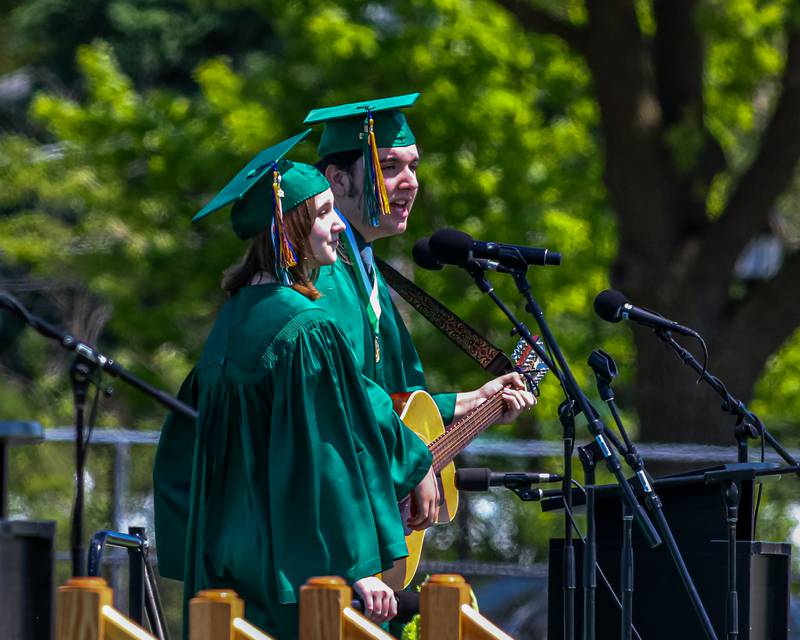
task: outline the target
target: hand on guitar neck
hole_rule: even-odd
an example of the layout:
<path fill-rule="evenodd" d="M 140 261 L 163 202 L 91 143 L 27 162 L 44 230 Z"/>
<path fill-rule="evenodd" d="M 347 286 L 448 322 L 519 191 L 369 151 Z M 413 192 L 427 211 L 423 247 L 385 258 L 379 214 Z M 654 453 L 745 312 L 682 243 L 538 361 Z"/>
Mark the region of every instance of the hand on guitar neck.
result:
<path fill-rule="evenodd" d="M 491 425 L 512 423 L 524 410 L 532 408 L 536 403 L 536 397 L 528 389 L 520 373 L 512 372 L 491 380 L 475 391 L 457 394 L 454 421 L 473 411 L 483 403 L 495 397 L 498 393 L 502 392 L 503 410 Z"/>

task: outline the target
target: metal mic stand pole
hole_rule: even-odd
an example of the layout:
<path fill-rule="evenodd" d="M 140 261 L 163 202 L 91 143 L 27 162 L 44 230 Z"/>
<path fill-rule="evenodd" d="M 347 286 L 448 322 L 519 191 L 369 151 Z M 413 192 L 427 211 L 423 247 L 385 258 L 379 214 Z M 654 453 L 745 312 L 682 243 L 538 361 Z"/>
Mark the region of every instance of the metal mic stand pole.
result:
<path fill-rule="evenodd" d="M 650 547 L 660 545 L 661 539 L 635 497 L 631 487 L 623 475 L 619 461 L 607 446 L 603 437 L 606 428 L 599 416 L 580 389 L 571 372 L 544 317 L 543 313 L 533 296 L 526 276 L 527 264 L 525 268 L 513 269 L 513 277 L 518 289 L 527 301 L 526 308 L 535 318 L 546 341 L 563 371 L 573 396 L 586 416 L 589 429 L 599 446 L 609 469 L 615 476 L 626 503 L 631 509 Z M 696 590 L 661 509 L 652 510 L 657 519 L 660 531 L 665 535 L 668 548 L 678 568 L 680 574 L 705 633 L 709 640 L 717 640 L 714 629 Z M 649 502 L 660 507 L 660 501 L 650 500 Z M 637 475 L 641 480 L 646 477 L 643 472 Z M 648 481 L 645 486 L 652 492 L 652 488 Z"/>
<path fill-rule="evenodd" d="M 576 575 L 576 568 L 574 547 L 570 517 L 566 514 L 572 512 L 572 456 L 575 439 L 575 404 L 573 400 L 567 399 L 559 405 L 558 414 L 562 425 L 564 468 L 562 490 L 565 507 L 563 559 L 562 567 L 563 571 L 563 613 L 564 635 L 566 639 L 574 639 Z"/>
<path fill-rule="evenodd" d="M 595 442 L 593 441 L 588 445 L 578 448 L 579 456 L 584 472 L 584 481 L 586 505 L 586 535 L 583 547 L 583 565 L 582 569 L 583 587 L 583 640 L 594 640 L 595 636 L 596 587 L 597 583 L 596 577 L 597 569 L 595 506 L 596 460 L 602 458 Z"/>
<path fill-rule="evenodd" d="M 621 640 L 630 640 L 633 627 L 632 617 L 634 586 L 634 562 L 632 538 L 632 530 L 633 516 L 627 504 L 622 502 L 623 538 L 620 560 L 621 621 Z M 614 359 L 601 349 L 594 350 L 588 360 L 588 364 L 595 374 L 598 393 L 602 401 L 609 403 L 614 401 L 614 393 L 611 387 L 611 382 L 619 373 Z M 630 452 L 631 445 L 622 446 L 619 442 L 615 442 L 618 450 L 626 457 Z M 626 443 L 629 443 L 626 432 L 620 428 Z"/>
<path fill-rule="evenodd" d="M 526 298 L 528 311 L 534 316 L 541 330 L 545 341 L 555 357 L 561 372 L 558 378 L 569 398 L 575 401 L 579 410 L 585 414 L 588 427 L 603 456 L 610 471 L 614 474 L 623 496 L 635 514 L 636 520 L 649 546 L 654 547 L 660 544 L 661 540 L 652 523 L 636 499 L 630 486 L 624 477 L 619 461 L 609 448 L 604 437 L 605 426 L 599 416 L 580 389 L 566 362 L 564 357 L 538 306 L 530 293 L 530 288 L 525 277 L 525 270 L 511 270 L 518 289 Z M 558 371 L 544 352 L 536 343 L 529 331 L 497 297 L 491 284 L 486 280 L 484 270 L 468 263 L 464 266 L 473 277 L 480 290 L 488 294 L 509 319 L 517 330 L 519 335 L 525 339 L 553 372 Z M 571 497 L 571 490 L 564 496 L 565 508 Z M 567 640 L 574 638 L 574 619 L 569 624 L 573 632 L 573 636 L 565 636 Z M 565 632 L 569 629 L 565 623 Z M 709 636 L 715 640 L 716 636 Z"/>
<path fill-rule="evenodd" d="M 669 331 L 658 329 L 654 331 L 658 337 L 676 351 L 682 361 L 696 371 L 704 381 L 716 391 L 723 399 L 722 409 L 740 418 L 742 428 L 747 437 L 755 438 L 763 437 L 785 462 L 792 466 L 797 466 L 798 462 L 774 437 L 764 426 L 758 417 L 749 410 L 744 403 L 729 393 L 726 387 L 717 377 L 710 374 L 697 360 L 691 352 L 675 341 Z M 738 458 L 740 462 L 747 462 L 746 451 L 746 443 L 743 451 L 740 443 Z M 741 459 L 744 452 L 745 458 Z"/>
<path fill-rule="evenodd" d="M 481 292 L 487 294 L 509 319 L 513 325 L 517 334 L 527 342 L 558 379 L 564 389 L 568 399 L 559 407 L 559 417 L 563 427 L 564 465 L 562 491 L 565 509 L 563 561 L 563 627 L 565 640 L 573 640 L 575 636 L 574 602 L 576 585 L 576 571 L 571 519 L 572 513 L 572 454 L 575 436 L 574 418 L 575 404 L 569 395 L 563 375 L 546 353 L 535 340 L 526 326 L 518 320 L 506 305 L 499 298 L 485 275 L 485 271 L 477 262 L 469 261 L 464 266 L 473 279 Z"/>
<path fill-rule="evenodd" d="M 132 375 L 112 359 L 95 350 L 92 346 L 57 328 L 29 312 L 23 304 L 10 294 L 0 291 L 0 305 L 18 316 L 39 333 L 58 342 L 61 347 L 68 351 L 74 351 L 76 355 L 70 370 L 75 410 L 76 446 L 75 452 L 76 470 L 76 490 L 71 521 L 71 556 L 73 576 L 77 577 L 86 575 L 83 548 L 84 514 L 84 471 L 88 444 L 84 436 L 85 408 L 89 384 L 98 382 L 92 379 L 96 371 L 105 371 L 131 385 L 170 409 L 193 419 L 197 419 L 197 412 L 191 407 Z M 110 391 L 106 390 L 105 394 L 110 395 Z"/>
<path fill-rule="evenodd" d="M 665 541 L 682 581 L 701 624 L 709 637 L 716 637 L 710 620 L 686 566 L 663 511 L 662 504 L 652 485 L 651 480 L 645 469 L 644 462 L 634 444 L 629 437 L 619 414 L 610 380 L 616 375 L 616 365 L 611 357 L 601 350 L 596 350 L 588 360 L 597 377 L 599 394 L 608 406 L 625 444 L 625 460 L 634 472 L 644 494 L 649 510 L 655 517 L 659 530 Z M 624 536 L 626 544 L 623 549 L 622 564 L 623 635 L 623 639 L 629 639 L 632 621 L 633 571 L 633 557 L 629 537 L 630 521 L 625 521 L 626 530 Z M 623 519 L 630 516 L 624 512 Z"/>
<path fill-rule="evenodd" d="M 75 447 L 76 488 L 71 520 L 71 529 L 70 544 L 72 571 L 74 577 L 86 576 L 84 561 L 83 533 L 84 529 L 84 475 L 86 448 L 84 437 L 85 408 L 89 385 L 94 368 L 91 362 L 78 355 L 75 359 L 70 369 L 70 377 L 72 385 L 75 414 L 75 430 L 76 436 Z"/>

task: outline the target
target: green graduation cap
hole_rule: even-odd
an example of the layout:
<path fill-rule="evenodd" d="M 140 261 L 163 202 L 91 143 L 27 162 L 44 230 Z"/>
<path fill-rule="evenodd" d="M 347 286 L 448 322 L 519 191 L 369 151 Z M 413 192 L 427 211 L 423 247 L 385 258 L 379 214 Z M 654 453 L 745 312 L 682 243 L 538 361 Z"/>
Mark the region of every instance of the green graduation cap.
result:
<path fill-rule="evenodd" d="M 346 104 L 334 107 L 315 109 L 309 112 L 304 121 L 306 125 L 325 123 L 317 154 L 321 157 L 338 152 L 359 150 L 363 148 L 368 131 L 365 131 L 366 120 L 371 113 L 374 120 L 374 134 L 378 148 L 400 147 L 415 144 L 415 137 L 400 109 L 412 107 L 420 95 L 418 92 L 404 95 Z"/>
<path fill-rule="evenodd" d="M 233 203 L 231 220 L 234 231 L 238 237 L 245 239 L 253 237 L 263 230 L 271 226 L 276 270 L 276 277 L 285 284 L 291 284 L 288 268 L 296 265 L 296 256 L 286 234 L 282 211 L 292 209 L 307 199 L 323 192 L 329 188 L 329 182 L 315 167 L 301 163 L 294 163 L 283 157 L 310 133 L 309 129 L 260 152 L 204 207 L 191 219 L 194 223 Z"/>
<path fill-rule="evenodd" d="M 304 124 L 325 123 L 317 153 L 321 157 L 340 152 L 361 150 L 364 158 L 365 174 L 364 194 L 365 218 L 373 226 L 379 226 L 380 215 L 387 215 L 391 212 L 378 156 L 378 148 L 404 147 L 415 144 L 416 140 L 401 109 L 413 106 L 420 94 L 413 93 L 399 96 L 378 99 L 313 110 L 305 117 Z"/>

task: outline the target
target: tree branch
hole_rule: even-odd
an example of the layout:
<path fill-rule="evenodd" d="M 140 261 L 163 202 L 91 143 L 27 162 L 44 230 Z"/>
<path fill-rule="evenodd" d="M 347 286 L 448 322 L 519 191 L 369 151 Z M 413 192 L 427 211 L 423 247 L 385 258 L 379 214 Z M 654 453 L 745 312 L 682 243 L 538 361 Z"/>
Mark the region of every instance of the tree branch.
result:
<path fill-rule="evenodd" d="M 680 185 L 680 201 L 676 209 L 684 219 L 688 232 L 703 228 L 707 223 L 705 200 L 711 181 L 726 165 L 721 146 L 706 127 L 704 121 L 704 96 L 703 92 L 704 48 L 696 22 L 697 0 L 655 0 L 653 7 L 657 28 L 652 45 L 657 90 L 663 116 L 663 125 L 665 132 L 676 126 L 687 127 L 687 135 L 700 137 L 700 144 L 691 151 L 691 157 L 679 159 L 675 166 L 676 180 Z"/>
<path fill-rule="evenodd" d="M 696 109 L 703 105 L 703 51 L 702 42 L 695 24 L 695 13 L 699 0 L 654 0 L 653 7 L 657 28 L 653 41 L 653 55 L 659 99 L 661 103 L 665 127 L 681 122 L 687 109 Z"/>
<path fill-rule="evenodd" d="M 495 0 L 496 4 L 504 8 L 510 13 L 516 17 L 522 27 L 527 31 L 554 35 L 560 38 L 580 53 L 585 53 L 587 35 L 585 29 L 565 22 L 540 9 L 534 7 L 523 0 Z"/>
<path fill-rule="evenodd" d="M 713 269 L 713 277 L 719 277 L 723 283 L 728 281 L 735 260 L 752 235 L 764 227 L 776 200 L 789 187 L 800 157 L 800 61 L 800 28 L 794 25 L 789 34 L 787 53 L 787 60 L 782 79 L 782 90 L 775 109 L 762 137 L 761 144 L 756 156 L 750 167 L 740 179 L 722 216 L 708 228 L 704 242 L 706 259 L 697 269 Z"/>

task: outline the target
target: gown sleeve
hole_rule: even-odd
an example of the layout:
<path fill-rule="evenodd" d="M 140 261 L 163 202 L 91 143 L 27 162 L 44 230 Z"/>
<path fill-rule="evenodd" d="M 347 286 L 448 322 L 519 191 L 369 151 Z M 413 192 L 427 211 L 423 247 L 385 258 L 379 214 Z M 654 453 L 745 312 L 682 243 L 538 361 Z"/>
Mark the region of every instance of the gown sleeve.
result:
<path fill-rule="evenodd" d="M 391 456 L 394 461 L 393 476 L 398 499 L 406 496 L 415 485 L 404 480 L 407 476 L 407 452 L 409 447 L 415 445 L 416 435 L 404 425 L 394 410 L 393 403 L 383 379 L 376 371 L 375 355 L 371 330 L 354 282 L 352 268 L 338 261 L 334 265 L 323 267 L 316 285 L 323 296 L 315 303 L 333 317 L 347 340 L 357 365 L 363 373 L 363 381 L 385 441 Z M 402 354 L 396 353 L 391 369 L 401 372 L 396 376 L 392 374 L 391 390 L 402 392 L 425 388 L 421 365 L 408 333 L 402 326 L 408 347 Z M 402 371 L 406 364 L 405 351 L 409 351 L 412 364 L 419 372 L 414 376 L 415 386 L 411 389 L 407 389 Z M 451 421 L 454 409 L 455 394 L 439 394 L 443 396 L 452 396 L 452 406 L 448 410 L 446 397 L 440 409 L 444 408 L 443 418 L 446 424 Z M 388 297 L 380 303 L 385 306 L 388 300 L 391 314 L 396 311 Z"/>
<path fill-rule="evenodd" d="M 155 532 L 160 574 L 171 579 L 183 580 L 186 537 L 189 510 L 196 423 L 191 419 L 172 411 L 163 425 L 155 457 L 153 472 Z M 197 407 L 197 370 L 193 369 L 183 383 L 178 394 L 178 399 L 193 407 Z"/>
<path fill-rule="evenodd" d="M 334 324 L 324 319 L 306 324 L 294 340 L 288 341 L 274 365 L 271 422 L 268 450 L 268 497 L 275 568 L 281 602 L 291 602 L 304 579 L 322 572 L 343 576 L 351 582 L 390 567 L 392 560 L 408 554 L 397 502 L 398 488 L 405 493 L 423 478 L 431 463 L 431 455 L 426 445 L 398 421 L 391 434 L 379 426 L 359 369 L 344 336 Z"/>

